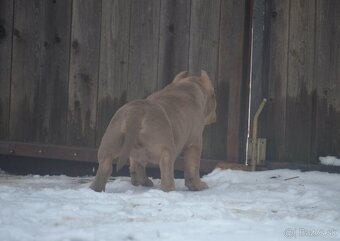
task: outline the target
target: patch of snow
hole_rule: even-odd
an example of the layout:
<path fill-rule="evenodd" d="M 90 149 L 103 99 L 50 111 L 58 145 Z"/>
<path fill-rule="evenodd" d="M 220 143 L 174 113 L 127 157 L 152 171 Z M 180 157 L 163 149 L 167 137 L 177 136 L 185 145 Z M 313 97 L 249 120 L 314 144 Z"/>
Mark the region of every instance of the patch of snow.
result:
<path fill-rule="evenodd" d="M 340 166 L 340 159 L 336 158 L 338 157 L 331 156 L 327 156 L 325 157 L 319 157 L 320 163 L 324 165 Z"/>
<path fill-rule="evenodd" d="M 92 240 L 174 240 L 178 241 L 237 240 L 280 240 L 293 239 L 332 240 L 340 238 L 340 197 L 339 174 L 285 170 L 278 170 L 258 172 L 248 172 L 217 169 L 203 178 L 211 188 L 201 192 L 192 192 L 187 190 L 182 179 L 176 179 L 176 192 L 165 193 L 160 190 L 160 180 L 154 179 L 155 188 L 133 187 L 128 177 L 120 177 L 109 180 L 106 193 L 96 193 L 88 188 L 93 177 L 83 177 L 75 178 L 64 176 L 15 176 L 0 172 L 0 239 L 5 241 L 38 240 L 51 241 L 64 240 L 83 241 Z"/>

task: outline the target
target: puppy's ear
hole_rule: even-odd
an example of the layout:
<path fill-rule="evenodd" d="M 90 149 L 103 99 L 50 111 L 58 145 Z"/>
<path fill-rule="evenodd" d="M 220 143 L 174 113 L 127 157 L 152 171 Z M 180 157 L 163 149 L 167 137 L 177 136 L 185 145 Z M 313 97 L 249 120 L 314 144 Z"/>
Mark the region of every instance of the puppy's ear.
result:
<path fill-rule="evenodd" d="M 183 71 L 179 73 L 175 76 L 175 77 L 173 81 L 173 83 L 177 83 L 178 82 L 182 79 L 188 77 L 188 71 Z"/>
<path fill-rule="evenodd" d="M 201 83 L 204 89 L 208 92 L 210 92 L 213 88 L 212 84 L 206 71 L 205 70 L 201 70 L 201 75 L 200 80 L 201 78 Z"/>

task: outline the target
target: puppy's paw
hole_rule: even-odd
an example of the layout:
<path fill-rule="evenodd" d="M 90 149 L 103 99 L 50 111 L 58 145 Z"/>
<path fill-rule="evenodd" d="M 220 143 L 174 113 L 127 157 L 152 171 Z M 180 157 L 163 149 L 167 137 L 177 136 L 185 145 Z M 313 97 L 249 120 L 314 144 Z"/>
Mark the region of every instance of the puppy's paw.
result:
<path fill-rule="evenodd" d="M 147 178 L 146 178 L 143 183 L 141 183 L 142 186 L 149 187 L 153 187 L 154 184 L 153 183 L 151 179 Z"/>
<path fill-rule="evenodd" d="M 200 180 L 195 181 L 191 180 L 190 180 L 187 181 L 186 179 L 185 184 L 189 189 L 189 190 L 194 191 L 201 191 L 209 188 L 207 184 L 204 182 Z"/>
<path fill-rule="evenodd" d="M 90 187 L 90 189 L 91 189 L 96 192 L 103 192 L 104 191 L 105 193 L 105 187 L 103 187 L 94 182 L 93 182 Z"/>
<path fill-rule="evenodd" d="M 161 190 L 165 192 L 175 191 L 175 187 L 174 183 L 172 184 L 162 184 L 161 182 Z"/>
<path fill-rule="evenodd" d="M 151 187 L 154 185 L 152 181 L 150 180 L 152 179 L 147 178 L 143 180 L 142 181 L 138 180 L 137 179 L 132 177 L 131 180 L 132 185 L 136 186 L 140 186 Z"/>

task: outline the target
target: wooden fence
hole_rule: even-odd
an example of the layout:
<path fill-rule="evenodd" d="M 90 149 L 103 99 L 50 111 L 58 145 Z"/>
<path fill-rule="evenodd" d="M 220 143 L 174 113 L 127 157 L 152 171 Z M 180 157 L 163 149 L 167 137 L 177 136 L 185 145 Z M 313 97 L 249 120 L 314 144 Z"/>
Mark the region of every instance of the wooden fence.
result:
<path fill-rule="evenodd" d="M 340 1 L 335 0 L 102 0 L 0 0 L 0 141 L 53 144 L 63 147 L 83 147 L 82 154 L 88 148 L 96 148 L 113 113 L 127 101 L 144 97 L 168 84 L 177 72 L 187 69 L 192 73 L 198 73 L 200 69 L 206 69 L 215 83 L 218 101 L 218 119 L 216 124 L 209 126 L 205 132 L 204 157 L 232 161 L 244 161 L 247 132 L 249 27 L 252 19 L 254 33 L 252 63 L 252 81 L 250 115 L 252 117 L 262 96 L 269 100 L 261 118 L 260 134 L 267 138 L 267 160 L 313 164 L 318 162 L 318 156 L 329 155 L 340 156 Z M 64 149 L 68 152 L 73 153 L 75 149 Z M 254 15 L 250 10 L 254 5 Z"/>
<path fill-rule="evenodd" d="M 108 123 L 114 112 L 127 101 L 138 98 L 142 98 L 168 84 L 177 72 L 188 69 L 192 73 L 197 73 L 201 69 L 207 70 L 216 87 L 218 102 L 218 122 L 206 129 L 203 155 L 207 158 L 235 161 L 242 160 L 245 149 L 247 104 L 248 100 L 247 65 L 247 33 L 248 1 L 242 0 L 98 0 L 0 0 L 0 140 L 34 143 L 44 143 L 68 146 L 97 147 Z"/>
<path fill-rule="evenodd" d="M 267 82 L 262 86 L 268 86 L 263 95 L 270 97 L 267 112 L 267 123 L 263 134 L 268 137 L 268 159 L 278 161 L 308 163 L 318 163 L 318 156 L 331 155 L 340 156 L 340 1 L 336 0 L 272 0 L 266 2 L 268 16 L 266 41 L 265 42 L 265 62 L 264 75 Z"/>

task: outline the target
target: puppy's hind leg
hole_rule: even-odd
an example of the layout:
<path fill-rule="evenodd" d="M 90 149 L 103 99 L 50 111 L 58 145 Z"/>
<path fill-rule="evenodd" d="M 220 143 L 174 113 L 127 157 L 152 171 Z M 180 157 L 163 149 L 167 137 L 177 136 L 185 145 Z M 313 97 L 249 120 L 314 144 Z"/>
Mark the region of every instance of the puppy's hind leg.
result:
<path fill-rule="evenodd" d="M 112 170 L 112 159 L 106 158 L 107 159 L 99 160 L 99 165 L 96 176 L 90 187 L 92 189 L 97 192 L 100 192 L 105 191 L 105 187 L 109 177 L 111 176 Z"/>
<path fill-rule="evenodd" d="M 153 186 L 153 182 L 147 177 L 146 173 L 145 166 L 139 163 L 134 160 L 130 160 L 130 167 L 131 183 L 135 186 L 139 186 L 139 185 L 148 187 L 152 187 Z"/>
<path fill-rule="evenodd" d="M 100 146 L 98 150 L 98 160 L 99 164 L 96 176 L 90 187 L 92 189 L 98 192 L 105 191 L 105 187 L 108 180 L 112 173 L 112 163 L 114 159 L 118 157 L 120 152 L 122 148 L 123 136 L 119 128 L 119 123 L 113 123 L 108 128 L 105 133 L 102 139 Z"/>

